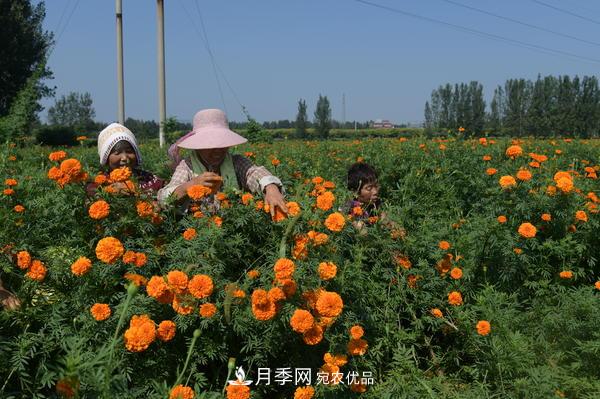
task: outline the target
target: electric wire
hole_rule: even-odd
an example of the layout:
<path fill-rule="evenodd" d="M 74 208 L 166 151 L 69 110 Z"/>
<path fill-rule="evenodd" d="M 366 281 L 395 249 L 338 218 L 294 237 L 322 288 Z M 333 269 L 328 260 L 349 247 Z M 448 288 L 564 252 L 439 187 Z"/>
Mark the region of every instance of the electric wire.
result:
<path fill-rule="evenodd" d="M 535 3 L 554 10 L 573 16 L 592 23 L 600 25 L 600 21 L 595 20 L 585 16 L 578 14 L 575 13 L 565 9 L 557 7 L 539 0 L 530 0 Z"/>

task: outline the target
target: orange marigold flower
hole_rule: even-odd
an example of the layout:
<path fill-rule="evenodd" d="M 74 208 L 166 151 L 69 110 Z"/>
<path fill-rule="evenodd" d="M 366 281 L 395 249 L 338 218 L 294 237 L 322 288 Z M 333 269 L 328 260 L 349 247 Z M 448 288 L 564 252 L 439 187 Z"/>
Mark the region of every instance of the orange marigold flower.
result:
<path fill-rule="evenodd" d="M 65 151 L 57 151 L 55 152 L 51 152 L 48 157 L 50 161 L 57 162 L 62 160 L 66 158 L 67 154 Z"/>
<path fill-rule="evenodd" d="M 463 273 L 461 269 L 456 267 L 451 270 L 450 275 L 452 278 L 456 280 L 462 278 Z"/>
<path fill-rule="evenodd" d="M 318 176 L 317 176 L 313 178 L 312 177 L 311 182 L 314 184 L 321 184 L 325 181 L 324 180 L 322 177 Z"/>
<path fill-rule="evenodd" d="M 287 217 L 287 216 L 278 206 L 277 208 L 276 206 L 274 215 L 272 216 L 272 220 L 275 222 L 279 222 L 286 219 Z"/>
<path fill-rule="evenodd" d="M 25 207 L 19 204 L 20 205 L 16 205 L 13 209 L 15 212 L 19 213 L 23 213 L 25 211 Z"/>
<path fill-rule="evenodd" d="M 442 311 L 438 308 L 434 308 L 430 310 L 430 312 L 434 317 L 438 318 L 442 318 L 443 316 L 443 315 Z"/>
<path fill-rule="evenodd" d="M 489 161 L 493 158 L 489 155 L 485 155 L 482 157 L 483 161 Z"/>
<path fill-rule="evenodd" d="M 231 384 L 227 385 L 226 389 L 227 395 L 227 399 L 250 399 L 250 390 L 249 386 L 241 384 Z"/>
<path fill-rule="evenodd" d="M 267 305 L 269 301 L 268 292 L 263 289 L 255 289 L 252 295 L 252 304 L 261 305 Z"/>
<path fill-rule="evenodd" d="M 559 180 L 563 178 L 568 178 L 566 179 L 572 180 L 572 177 L 570 173 L 565 171 L 560 171 L 554 174 L 553 179 L 557 184 Z"/>
<path fill-rule="evenodd" d="M 287 298 L 288 298 L 292 297 L 295 293 L 297 289 L 297 286 L 296 282 L 292 279 L 285 279 L 281 280 L 276 281 L 282 288 Z"/>
<path fill-rule="evenodd" d="M 211 219 L 211 220 L 217 227 L 221 227 L 222 225 L 222 218 L 218 216 L 213 216 Z"/>
<path fill-rule="evenodd" d="M 78 390 L 80 385 L 78 379 L 75 377 L 68 378 L 64 378 L 58 381 L 55 388 L 57 393 L 60 397 L 69 398 L 73 398 Z"/>
<path fill-rule="evenodd" d="M 507 220 L 506 216 L 502 215 L 501 215 L 497 217 L 497 221 L 502 224 L 503 224 L 507 222 Z"/>
<path fill-rule="evenodd" d="M 276 303 L 285 299 L 286 299 L 286 295 L 284 291 L 279 287 L 273 287 L 268 291 L 267 295 L 269 299 L 270 300 Z"/>
<path fill-rule="evenodd" d="M 285 258 L 280 258 L 275 262 L 274 269 L 276 278 L 280 280 L 285 279 L 291 278 L 295 270 L 295 266 L 294 262 L 289 259 Z"/>
<path fill-rule="evenodd" d="M 347 350 L 350 355 L 357 356 L 361 356 L 365 354 L 368 348 L 368 344 L 367 341 L 361 338 L 362 339 L 352 339 L 348 342 L 347 349 Z"/>
<path fill-rule="evenodd" d="M 544 221 L 548 221 L 547 222 L 552 220 L 552 218 L 550 214 L 546 213 L 545 213 L 541 215 L 541 219 Z"/>
<path fill-rule="evenodd" d="M 554 196 L 556 194 L 556 190 L 557 190 L 556 186 L 551 185 L 549 186 L 548 186 L 546 190 L 546 194 L 550 196 Z"/>
<path fill-rule="evenodd" d="M 478 334 L 484 336 L 488 335 L 491 331 L 491 327 L 489 322 L 485 320 L 482 320 L 477 323 L 476 327 L 477 331 Z"/>
<path fill-rule="evenodd" d="M 399 266 L 407 270 L 411 268 L 412 267 L 412 263 L 409 258 L 405 255 L 397 252 L 394 252 L 392 256 L 393 257 L 393 261 Z"/>
<path fill-rule="evenodd" d="M 110 211 L 110 206 L 105 200 L 100 200 L 93 203 L 90 207 L 88 211 L 89 216 L 93 219 L 99 220 L 105 218 L 109 215 Z"/>
<path fill-rule="evenodd" d="M 181 293 L 185 292 L 188 286 L 188 276 L 183 272 L 179 270 L 172 270 L 167 275 L 167 282 L 172 290 L 176 293 Z"/>
<path fill-rule="evenodd" d="M 513 159 L 523 154 L 523 148 L 518 145 L 513 145 L 509 147 L 508 147 L 506 151 L 506 156 Z"/>
<path fill-rule="evenodd" d="M 134 352 L 140 352 L 146 350 L 151 343 L 156 339 L 156 330 L 154 322 L 146 315 L 135 315 L 131 318 L 129 327 L 124 334 L 124 340 L 127 350 Z"/>
<path fill-rule="evenodd" d="M 272 319 L 276 314 L 277 308 L 276 303 L 269 299 L 267 295 L 267 292 L 261 289 L 253 291 L 252 298 L 252 311 L 256 319 L 259 320 L 264 321 Z M 261 296 L 256 294 L 260 292 Z M 262 297 L 264 292 L 264 301 Z"/>
<path fill-rule="evenodd" d="M 324 211 L 327 211 L 331 209 L 335 200 L 335 197 L 332 192 L 328 191 L 326 191 L 322 194 L 317 196 L 316 202 L 316 206 L 320 209 Z"/>
<path fill-rule="evenodd" d="M 96 321 L 102 321 L 108 319 L 112 313 L 110 308 L 108 304 L 99 303 L 95 303 L 90 309 L 90 312 Z"/>
<path fill-rule="evenodd" d="M 277 166 L 280 165 L 280 160 L 276 158 L 273 158 L 271 161 L 271 163 L 273 166 Z"/>
<path fill-rule="evenodd" d="M 9 196 L 14 195 L 15 191 L 12 189 L 8 188 L 3 190 L 3 194 Z"/>
<path fill-rule="evenodd" d="M 314 326 L 315 322 L 314 318 L 309 311 L 300 309 L 296 309 L 290 320 L 290 324 L 292 328 L 296 332 L 301 333 L 305 333 Z"/>
<path fill-rule="evenodd" d="M 71 266 L 71 270 L 74 275 L 78 276 L 82 276 L 88 273 L 92 266 L 92 264 L 91 260 L 86 257 L 79 257 Z"/>
<path fill-rule="evenodd" d="M 133 251 L 128 250 L 128 251 L 125 252 L 122 259 L 125 264 L 134 264 L 136 260 L 136 253 Z"/>
<path fill-rule="evenodd" d="M 448 300 L 449 304 L 455 306 L 462 305 L 463 301 L 463 299 L 461 293 L 456 291 L 453 291 L 448 294 Z"/>
<path fill-rule="evenodd" d="M 291 201 L 286 203 L 286 205 L 288 209 L 288 214 L 293 217 L 294 217 L 300 214 L 301 210 L 301 209 L 298 203 L 293 201 Z"/>
<path fill-rule="evenodd" d="M 440 249 L 446 251 L 450 249 L 451 245 L 449 242 L 445 241 L 440 241 L 438 245 Z"/>
<path fill-rule="evenodd" d="M 314 242 L 312 243 L 316 246 L 323 245 L 328 242 L 328 235 L 324 233 L 320 233 L 310 230 L 307 234 L 308 238 Z"/>
<path fill-rule="evenodd" d="M 527 238 L 532 238 L 536 236 L 537 230 L 535 226 L 532 224 L 527 222 L 521 224 L 518 229 L 518 232 L 522 237 Z"/>
<path fill-rule="evenodd" d="M 107 178 L 105 174 L 101 173 L 95 177 L 94 181 L 97 185 L 101 185 L 107 182 L 108 179 Z"/>
<path fill-rule="evenodd" d="M 143 286 L 147 285 L 148 281 L 149 280 L 145 277 L 141 275 L 134 273 L 133 273 L 128 272 L 124 274 L 124 278 L 130 281 L 139 287 L 139 286 Z"/>
<path fill-rule="evenodd" d="M 346 355 L 332 355 L 331 353 L 327 352 L 323 357 L 325 364 L 328 364 L 340 367 L 344 366 L 348 361 L 348 359 Z"/>
<path fill-rule="evenodd" d="M 497 169 L 493 168 L 490 168 L 486 169 L 486 174 L 489 176 L 491 176 L 497 173 Z"/>
<path fill-rule="evenodd" d="M 576 211 L 575 215 L 575 219 L 578 221 L 585 222 L 589 221 L 588 220 L 587 214 L 583 211 L 579 210 L 580 211 Z"/>
<path fill-rule="evenodd" d="M 512 176 L 508 175 L 504 176 L 503 176 L 499 179 L 499 183 L 502 188 L 505 189 L 515 186 L 517 185 L 516 181 Z"/>
<path fill-rule="evenodd" d="M 600 281 L 596 281 L 594 285 L 597 290 L 600 290 Z"/>
<path fill-rule="evenodd" d="M 164 295 L 170 291 L 169 287 L 162 276 L 152 276 L 147 285 L 146 290 L 149 296 L 154 298 L 158 298 Z"/>
<path fill-rule="evenodd" d="M 113 237 L 105 237 L 98 242 L 95 250 L 97 258 L 103 262 L 109 264 L 113 263 L 122 256 L 124 252 L 124 248 L 121 242 L 117 239 Z"/>
<path fill-rule="evenodd" d="M 200 306 L 199 311 L 200 315 L 205 318 L 210 318 L 216 314 L 217 308 L 214 303 L 205 303 Z"/>
<path fill-rule="evenodd" d="M 327 217 L 325 221 L 325 226 L 331 231 L 338 232 L 342 230 L 345 224 L 345 220 L 344 216 L 340 213 L 338 212 L 334 212 Z"/>
<path fill-rule="evenodd" d="M 337 272 L 337 267 L 334 263 L 330 262 L 321 262 L 318 267 L 318 269 L 319 277 L 323 280 L 329 280 L 335 277 Z"/>
<path fill-rule="evenodd" d="M 513 252 L 518 255 L 522 253 L 523 252 L 521 248 L 515 248 L 514 247 Z"/>
<path fill-rule="evenodd" d="M 333 292 L 323 291 L 318 297 L 316 304 L 316 309 L 319 315 L 327 317 L 336 317 L 342 312 L 343 306 L 343 302 L 341 297 L 337 292 Z"/>
<path fill-rule="evenodd" d="M 541 164 L 539 162 L 535 161 L 531 161 L 529 164 L 530 167 L 535 168 L 540 168 Z"/>
<path fill-rule="evenodd" d="M 189 187 L 186 191 L 188 197 L 194 200 L 199 200 L 204 197 L 210 194 L 211 193 L 211 189 L 205 186 L 201 185 L 194 185 Z"/>
<path fill-rule="evenodd" d="M 559 274 L 560 278 L 565 279 L 571 279 L 573 276 L 573 272 L 569 270 L 565 271 L 561 271 Z"/>
<path fill-rule="evenodd" d="M 10 178 L 6 179 L 5 180 L 5 185 L 10 186 L 8 187 L 16 186 L 18 184 L 17 180 Z"/>
<path fill-rule="evenodd" d="M 147 256 L 143 253 L 138 252 L 138 253 L 135 254 L 135 259 L 134 263 L 136 267 L 143 267 L 147 262 Z"/>
<path fill-rule="evenodd" d="M 324 189 L 333 189 L 337 186 L 331 181 L 324 181 L 322 185 Z"/>
<path fill-rule="evenodd" d="M 314 387 L 310 386 L 306 386 L 304 387 L 297 387 L 294 393 L 294 399 L 312 399 L 315 393 Z"/>
<path fill-rule="evenodd" d="M 351 338 L 357 340 L 363 337 L 364 333 L 364 329 L 359 325 L 355 325 L 350 328 L 350 334 Z"/>
<path fill-rule="evenodd" d="M 173 309 L 179 314 L 184 315 L 188 315 L 192 313 L 194 309 L 194 307 L 185 300 L 186 299 L 178 296 L 179 295 L 174 295 L 173 299 L 171 304 Z"/>
<path fill-rule="evenodd" d="M 140 217 L 148 217 L 153 215 L 154 211 L 152 205 L 148 202 L 144 201 L 141 201 L 137 202 L 136 207 L 137 212 Z"/>
<path fill-rule="evenodd" d="M 170 392 L 169 399 L 193 399 L 195 395 L 193 389 L 187 386 L 184 386 L 180 384 L 172 388 Z"/>
<path fill-rule="evenodd" d="M 21 269 L 28 269 L 31 265 L 32 258 L 28 251 L 19 251 L 17 254 L 17 266 Z"/>
<path fill-rule="evenodd" d="M 322 327 L 318 324 L 314 324 L 312 328 L 303 333 L 303 338 L 304 342 L 308 345 L 315 345 L 321 342 L 323 338 L 324 331 Z"/>
<path fill-rule="evenodd" d="M 350 389 L 354 392 L 359 393 L 363 393 L 367 391 L 367 385 L 364 384 L 359 381 L 360 382 L 354 382 L 350 384 Z"/>
<path fill-rule="evenodd" d="M 117 168 L 111 171 L 109 176 L 111 182 L 123 182 L 127 180 L 131 177 L 131 172 L 130 168 L 125 166 L 126 167 L 123 167 Z"/>
<path fill-rule="evenodd" d="M 572 191 L 574 187 L 574 186 L 573 182 L 571 178 L 561 177 L 556 183 L 556 187 L 562 191 L 564 193 L 568 193 Z"/>
<path fill-rule="evenodd" d="M 259 277 L 260 276 L 260 272 L 258 271 L 259 270 L 253 269 L 247 272 L 247 274 L 248 278 L 253 279 L 255 279 Z"/>
<path fill-rule="evenodd" d="M 244 193 L 241 197 L 241 202 L 242 200 L 243 205 L 248 205 L 254 198 L 252 194 L 248 193 Z"/>
<path fill-rule="evenodd" d="M 188 241 L 191 240 L 196 237 L 197 234 L 195 229 L 193 228 L 187 228 L 182 234 L 183 238 Z"/>
<path fill-rule="evenodd" d="M 525 169 L 520 169 L 516 174 L 517 179 L 521 180 L 522 181 L 527 181 L 531 179 L 532 177 L 532 176 L 531 172 Z"/>
<path fill-rule="evenodd" d="M 187 287 L 190 293 L 195 297 L 201 299 L 209 297 L 213 293 L 214 287 L 213 281 L 211 277 L 207 275 L 203 274 L 195 275 L 189 280 Z"/>
<path fill-rule="evenodd" d="M 46 275 L 47 271 L 47 270 L 45 266 L 41 261 L 37 260 L 33 260 L 29 269 L 26 275 L 29 278 L 36 281 L 41 282 L 43 281 Z"/>
<path fill-rule="evenodd" d="M 64 175 L 71 179 L 74 179 L 78 177 L 82 171 L 81 163 L 77 160 L 72 158 L 61 162 L 60 169 L 63 175 Z"/>

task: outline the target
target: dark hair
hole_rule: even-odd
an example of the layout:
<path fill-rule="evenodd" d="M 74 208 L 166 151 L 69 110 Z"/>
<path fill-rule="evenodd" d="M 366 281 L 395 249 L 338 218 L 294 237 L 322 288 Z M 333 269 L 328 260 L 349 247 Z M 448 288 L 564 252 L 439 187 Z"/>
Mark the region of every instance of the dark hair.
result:
<path fill-rule="evenodd" d="M 347 185 L 348 189 L 354 192 L 358 192 L 366 184 L 373 183 L 377 181 L 378 177 L 377 173 L 374 168 L 369 165 L 365 163 L 356 163 L 349 167 L 347 178 Z"/>

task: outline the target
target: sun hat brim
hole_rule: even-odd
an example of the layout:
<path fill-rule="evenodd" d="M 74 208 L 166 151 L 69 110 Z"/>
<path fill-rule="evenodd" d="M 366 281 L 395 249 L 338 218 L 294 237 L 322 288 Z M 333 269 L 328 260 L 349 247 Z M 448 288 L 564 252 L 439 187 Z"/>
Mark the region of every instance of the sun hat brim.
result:
<path fill-rule="evenodd" d="M 247 139 L 236 133 L 224 127 L 218 126 L 208 126 L 192 130 L 194 134 L 193 134 L 180 142 L 177 146 L 187 149 L 205 149 L 224 148 L 236 146 L 247 142 Z"/>

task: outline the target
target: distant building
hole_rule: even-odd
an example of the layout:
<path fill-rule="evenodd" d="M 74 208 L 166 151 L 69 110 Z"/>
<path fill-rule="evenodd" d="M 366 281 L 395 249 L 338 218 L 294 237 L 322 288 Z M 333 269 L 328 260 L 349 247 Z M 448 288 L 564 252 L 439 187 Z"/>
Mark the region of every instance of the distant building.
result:
<path fill-rule="evenodd" d="M 378 129 L 379 128 L 394 128 L 394 125 L 388 120 L 376 119 L 372 124 L 372 128 Z"/>

